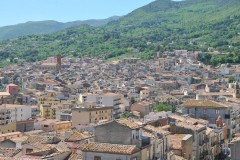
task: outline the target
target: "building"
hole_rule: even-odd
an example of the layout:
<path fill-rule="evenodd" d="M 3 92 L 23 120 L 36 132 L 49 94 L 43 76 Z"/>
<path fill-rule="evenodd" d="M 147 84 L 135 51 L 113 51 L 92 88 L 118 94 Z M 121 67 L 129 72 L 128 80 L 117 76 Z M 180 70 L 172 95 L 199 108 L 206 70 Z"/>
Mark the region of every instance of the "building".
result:
<path fill-rule="evenodd" d="M 12 139 L 20 137 L 22 137 L 22 133 L 20 132 L 12 132 L 14 133 L 9 133 L 1 134 L 0 137 L 0 141 L 2 141 L 8 139 Z"/>
<path fill-rule="evenodd" d="M 190 159 L 192 154 L 193 144 L 193 136 L 190 134 L 176 134 L 172 135 L 168 135 L 168 137 L 170 149 L 172 151 L 177 155 L 186 159 Z"/>
<path fill-rule="evenodd" d="M 109 145 L 125 147 L 132 146 L 131 148 L 138 148 L 140 151 L 140 156 L 133 156 L 132 159 L 140 160 L 151 160 L 153 157 L 153 153 L 152 146 L 150 142 L 150 137 L 145 136 L 142 134 L 143 132 L 142 126 L 131 120 L 125 119 L 117 119 L 119 120 L 115 120 L 97 125 L 95 128 L 95 142 L 97 143 L 104 144 L 104 143 Z M 130 156 L 131 155 L 135 152 L 131 152 Z"/>
<path fill-rule="evenodd" d="M 113 107 L 113 117 L 117 119 L 118 118 L 120 118 L 120 114 L 121 114 L 120 110 L 120 106 L 122 103 L 122 96 L 119 94 L 117 94 L 109 92 L 105 93 L 101 90 L 97 90 L 92 93 L 81 94 L 79 95 L 79 99 L 80 103 L 89 102 L 97 103 L 96 104 L 97 106 L 108 107 Z"/>
<path fill-rule="evenodd" d="M 17 121 L 16 124 L 16 131 L 22 132 L 26 132 L 34 130 L 34 120 L 26 120 L 22 121 Z"/>
<path fill-rule="evenodd" d="M 215 124 L 218 117 L 221 116 L 226 124 L 229 124 L 227 123 L 226 123 L 229 118 L 230 120 L 230 112 L 232 108 L 224 104 L 209 100 L 189 100 L 182 104 L 183 110 L 182 108 L 183 114 L 188 114 L 192 117 L 194 118 L 198 118 L 208 120 L 210 124 Z"/>
<path fill-rule="evenodd" d="M 228 136 L 231 137 L 232 137 L 232 119 L 231 115 L 232 107 L 229 106 L 224 104 L 209 100 L 189 100 L 182 104 L 183 109 L 182 110 L 183 114 L 189 114 L 191 117 L 199 119 L 199 118 L 202 119 L 208 120 L 210 124 L 216 124 L 216 120 L 217 120 L 219 116 L 222 117 L 223 122 L 227 125 L 228 129 Z"/>
<path fill-rule="evenodd" d="M 139 119 L 140 117 L 142 118 L 147 115 L 151 112 L 153 111 L 153 104 L 151 102 L 143 101 L 139 101 L 141 102 L 137 102 L 133 104 L 132 103 L 131 110 L 133 113 L 137 113 L 134 115 L 136 116 L 140 115 Z M 137 114 L 138 112 L 140 114 Z"/>
<path fill-rule="evenodd" d="M 7 92 L 11 95 L 17 94 L 19 92 L 19 88 L 18 85 L 12 84 L 10 84 L 6 86 L 6 92 Z"/>
<path fill-rule="evenodd" d="M 149 87 L 142 87 L 140 90 L 140 100 L 142 100 L 148 98 L 150 94 L 150 90 Z"/>
<path fill-rule="evenodd" d="M 56 111 L 57 107 L 52 107 L 51 105 L 45 104 L 41 104 L 40 107 L 40 115 L 42 118 L 51 119 L 55 119 L 56 117 Z"/>
<path fill-rule="evenodd" d="M 35 128 L 33 129 L 38 130 L 42 130 L 46 132 L 50 132 L 52 131 L 59 132 L 63 132 L 70 131 L 72 127 L 72 122 L 68 121 L 61 121 L 53 119 L 39 119 L 35 122 L 34 126 Z"/>
<path fill-rule="evenodd" d="M 155 127 L 151 125 L 147 125 L 143 127 L 143 134 L 145 134 L 147 136 L 153 138 L 151 139 L 151 143 L 153 146 L 153 158 L 158 159 L 166 159 L 167 155 L 167 153 L 169 150 L 169 142 L 168 135 L 172 134 L 168 131 L 164 130 L 163 129 L 159 127 Z M 150 134 L 152 135 L 149 135 Z"/>
<path fill-rule="evenodd" d="M 122 145 L 118 144 L 100 143 L 89 143 L 82 149 L 83 155 L 83 160 L 114 160 L 145 160 L 141 158 L 141 150 L 134 145 Z"/>
<path fill-rule="evenodd" d="M 171 120 L 170 125 L 170 132 L 172 132 L 174 134 L 191 134 L 193 137 L 192 153 L 191 156 L 192 159 L 201 160 L 207 157 L 208 154 L 206 141 L 206 126 L 201 124 L 197 124 L 195 123 L 193 124 L 189 122 L 183 122 Z"/>
<path fill-rule="evenodd" d="M 19 121 L 26 120 L 30 119 L 32 114 L 31 113 L 31 106 L 25 105 L 8 104 L 2 104 L 4 105 L 0 105 L 0 124 L 4 125 L 5 124 L 9 124 L 7 123 Z"/>
<path fill-rule="evenodd" d="M 114 119 L 113 118 L 113 107 L 100 107 L 95 105 L 97 104 L 93 103 L 85 103 L 81 105 L 81 106 L 73 108 L 72 111 L 72 118 L 73 126 L 82 125 L 87 125 L 91 123 L 97 123 L 101 121 L 110 120 Z"/>
<path fill-rule="evenodd" d="M 42 63 L 38 68 L 42 70 L 48 70 L 57 71 L 58 69 L 58 72 L 61 68 L 62 65 L 61 58 L 62 60 L 61 55 L 57 55 L 59 56 L 49 58 L 46 62 Z"/>
<path fill-rule="evenodd" d="M 231 159 L 234 160 L 240 160 L 240 154 L 239 150 L 240 146 L 240 137 L 237 137 L 233 139 L 232 140 L 229 144 L 229 146 L 231 150 Z"/>

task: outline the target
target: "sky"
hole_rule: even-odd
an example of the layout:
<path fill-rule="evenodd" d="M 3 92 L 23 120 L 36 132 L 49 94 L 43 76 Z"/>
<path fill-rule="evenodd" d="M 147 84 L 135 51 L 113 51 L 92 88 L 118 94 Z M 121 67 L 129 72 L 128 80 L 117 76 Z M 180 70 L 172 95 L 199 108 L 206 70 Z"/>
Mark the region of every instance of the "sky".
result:
<path fill-rule="evenodd" d="M 66 22 L 78 20 L 97 19 L 101 19 L 106 18 L 117 15 L 118 16 L 126 15 L 135 9 L 145 5 L 155 0 L 0 0 L 0 26 L 12 25 L 29 21 L 55 20 L 61 22 Z"/>

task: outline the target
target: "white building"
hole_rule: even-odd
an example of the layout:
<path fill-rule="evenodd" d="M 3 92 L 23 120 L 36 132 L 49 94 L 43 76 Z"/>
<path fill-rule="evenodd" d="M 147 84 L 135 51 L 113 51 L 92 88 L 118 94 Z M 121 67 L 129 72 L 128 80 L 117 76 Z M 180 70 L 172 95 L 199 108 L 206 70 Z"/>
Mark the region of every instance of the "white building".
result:
<path fill-rule="evenodd" d="M 98 90 L 91 93 L 81 94 L 79 95 L 79 99 L 80 103 L 88 102 L 92 102 L 96 103 L 97 106 L 108 107 L 113 107 L 114 109 L 113 114 L 114 118 L 119 118 L 121 112 L 120 111 L 120 104 L 122 104 L 122 95 L 109 92 L 108 93 L 104 93 L 102 90 Z"/>
<path fill-rule="evenodd" d="M 0 124 L 6 124 L 17 121 L 21 121 L 30 119 L 32 115 L 31 106 L 23 105 L 7 104 L 2 104 L 4 105 L 0 105 Z"/>

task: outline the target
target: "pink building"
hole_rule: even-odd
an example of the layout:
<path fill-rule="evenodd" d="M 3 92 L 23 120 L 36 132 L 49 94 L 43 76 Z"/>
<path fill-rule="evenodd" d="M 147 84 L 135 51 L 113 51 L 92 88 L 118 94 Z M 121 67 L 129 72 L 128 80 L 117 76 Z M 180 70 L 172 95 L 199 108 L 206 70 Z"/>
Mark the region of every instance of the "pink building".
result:
<path fill-rule="evenodd" d="M 17 94 L 19 92 L 19 88 L 18 85 L 12 84 L 10 84 L 6 86 L 6 92 L 10 93 L 10 95 Z"/>

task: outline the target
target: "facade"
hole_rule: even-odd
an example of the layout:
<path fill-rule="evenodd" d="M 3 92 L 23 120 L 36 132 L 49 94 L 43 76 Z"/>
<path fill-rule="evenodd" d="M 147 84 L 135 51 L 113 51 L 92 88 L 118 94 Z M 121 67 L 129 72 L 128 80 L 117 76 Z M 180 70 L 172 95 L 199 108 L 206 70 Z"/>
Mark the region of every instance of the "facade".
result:
<path fill-rule="evenodd" d="M 25 105 L 8 104 L 2 104 L 4 105 L 0 105 L 0 118 L 1 116 L 0 124 L 4 125 L 9 123 L 19 121 L 26 120 L 30 119 L 32 114 L 31 113 L 31 106 Z"/>
<path fill-rule="evenodd" d="M 51 119 L 45 119 L 35 122 L 35 128 L 33 128 L 37 130 L 40 129 L 47 132 L 55 131 L 56 132 L 63 132 L 70 131 L 72 127 L 72 122 L 68 121 L 62 121 Z"/>
<path fill-rule="evenodd" d="M 192 152 L 193 146 L 193 136 L 190 134 L 176 134 L 172 135 L 168 135 L 170 149 L 176 154 L 174 155 L 177 155 L 186 159 L 191 159 Z"/>
<path fill-rule="evenodd" d="M 6 86 L 6 92 L 10 93 L 10 95 L 13 95 L 18 93 L 19 92 L 19 88 L 18 85 L 12 84 L 10 84 Z"/>
<path fill-rule="evenodd" d="M 232 160 L 240 160 L 240 154 L 239 150 L 240 146 L 240 137 L 238 137 L 234 138 L 230 143 L 229 146 L 231 150 L 231 156 Z"/>
<path fill-rule="evenodd" d="M 17 121 L 16 124 L 16 131 L 22 132 L 26 132 L 34 130 L 34 120 L 27 120 L 23 121 Z"/>
<path fill-rule="evenodd" d="M 183 114 L 188 114 L 192 117 L 194 118 L 198 118 L 208 120 L 210 124 L 216 124 L 216 120 L 218 119 L 219 115 L 228 128 L 228 136 L 231 137 L 232 137 L 232 122 L 233 124 L 232 119 L 233 118 L 231 113 L 232 109 L 232 107 L 225 105 L 224 104 L 209 100 L 190 100 L 182 104 L 183 110 Z"/>
<path fill-rule="evenodd" d="M 72 118 L 73 126 L 82 125 L 87 125 L 91 123 L 97 123 L 101 121 L 108 120 L 112 120 L 113 118 L 113 107 L 97 107 L 96 108 L 95 103 L 86 103 L 78 107 L 72 109 Z"/>
<path fill-rule="evenodd" d="M 153 104 L 149 102 L 145 101 L 142 101 L 134 103 L 131 107 L 131 111 L 133 112 L 137 112 L 140 113 L 140 117 L 142 118 L 147 115 L 151 112 L 152 112 L 153 108 L 152 109 L 153 105 Z"/>
<path fill-rule="evenodd" d="M 14 133 L 9 133 L 1 134 L 0 137 L 0 141 L 2 141 L 8 139 L 12 139 L 20 137 L 22 137 L 22 133 L 20 132 L 12 132 Z"/>
<path fill-rule="evenodd" d="M 125 148 L 130 151 L 132 151 L 126 147 L 131 146 L 134 148 L 138 148 L 140 152 L 140 156 L 138 155 L 134 155 L 127 158 L 127 159 L 134 160 L 150 160 L 153 158 L 153 154 L 152 145 L 150 141 L 150 137 L 144 136 L 142 127 L 133 121 L 126 119 L 120 119 L 104 123 L 96 126 L 95 129 L 95 141 L 96 143 L 105 144 L 109 144 L 115 146 L 122 146 L 118 148 L 120 151 L 121 147 Z M 109 157 L 108 157 L 108 159 L 113 159 Z M 131 152 L 131 156 L 132 154 L 134 152 Z M 118 159 L 121 157 L 117 158 Z"/>
<path fill-rule="evenodd" d="M 142 138 L 142 127 L 130 120 L 124 119 L 118 119 L 120 120 L 115 120 L 113 121 L 101 124 L 95 127 L 95 141 L 101 143 L 121 144 L 124 145 L 136 145 L 137 147 L 141 147 L 142 143 L 141 144 Z"/>
<path fill-rule="evenodd" d="M 113 117 L 116 118 L 120 118 L 120 104 L 122 104 L 122 96 L 120 94 L 110 93 L 105 93 L 101 90 L 97 91 L 92 92 L 94 93 L 81 94 L 79 95 L 79 99 L 80 103 L 89 102 L 97 103 L 96 104 L 97 106 L 108 107 L 113 107 Z"/>
<path fill-rule="evenodd" d="M 175 134 L 190 134 L 193 136 L 192 153 L 190 156 L 192 158 L 197 160 L 201 160 L 207 157 L 208 153 L 207 155 L 206 133 L 206 126 L 199 124 L 194 125 L 194 124 L 184 122 L 174 121 L 176 122 L 172 121 L 170 123 L 170 132 L 174 133 Z"/>
<path fill-rule="evenodd" d="M 41 104 L 40 107 L 40 116 L 43 118 L 51 119 L 55 119 L 56 117 L 56 107 L 53 107 L 49 105 L 45 104 Z"/>
<path fill-rule="evenodd" d="M 99 143 L 90 143 L 86 145 L 86 147 L 82 150 L 83 152 L 83 160 L 144 160 L 146 159 L 141 158 L 141 153 L 139 148 L 138 148 L 134 145 L 123 145 L 117 144 Z M 149 159 L 151 158 L 147 159 L 147 160 L 151 160 Z"/>
<path fill-rule="evenodd" d="M 140 100 L 141 100 L 145 99 L 149 97 L 150 93 L 149 87 L 142 87 L 140 90 Z"/>

